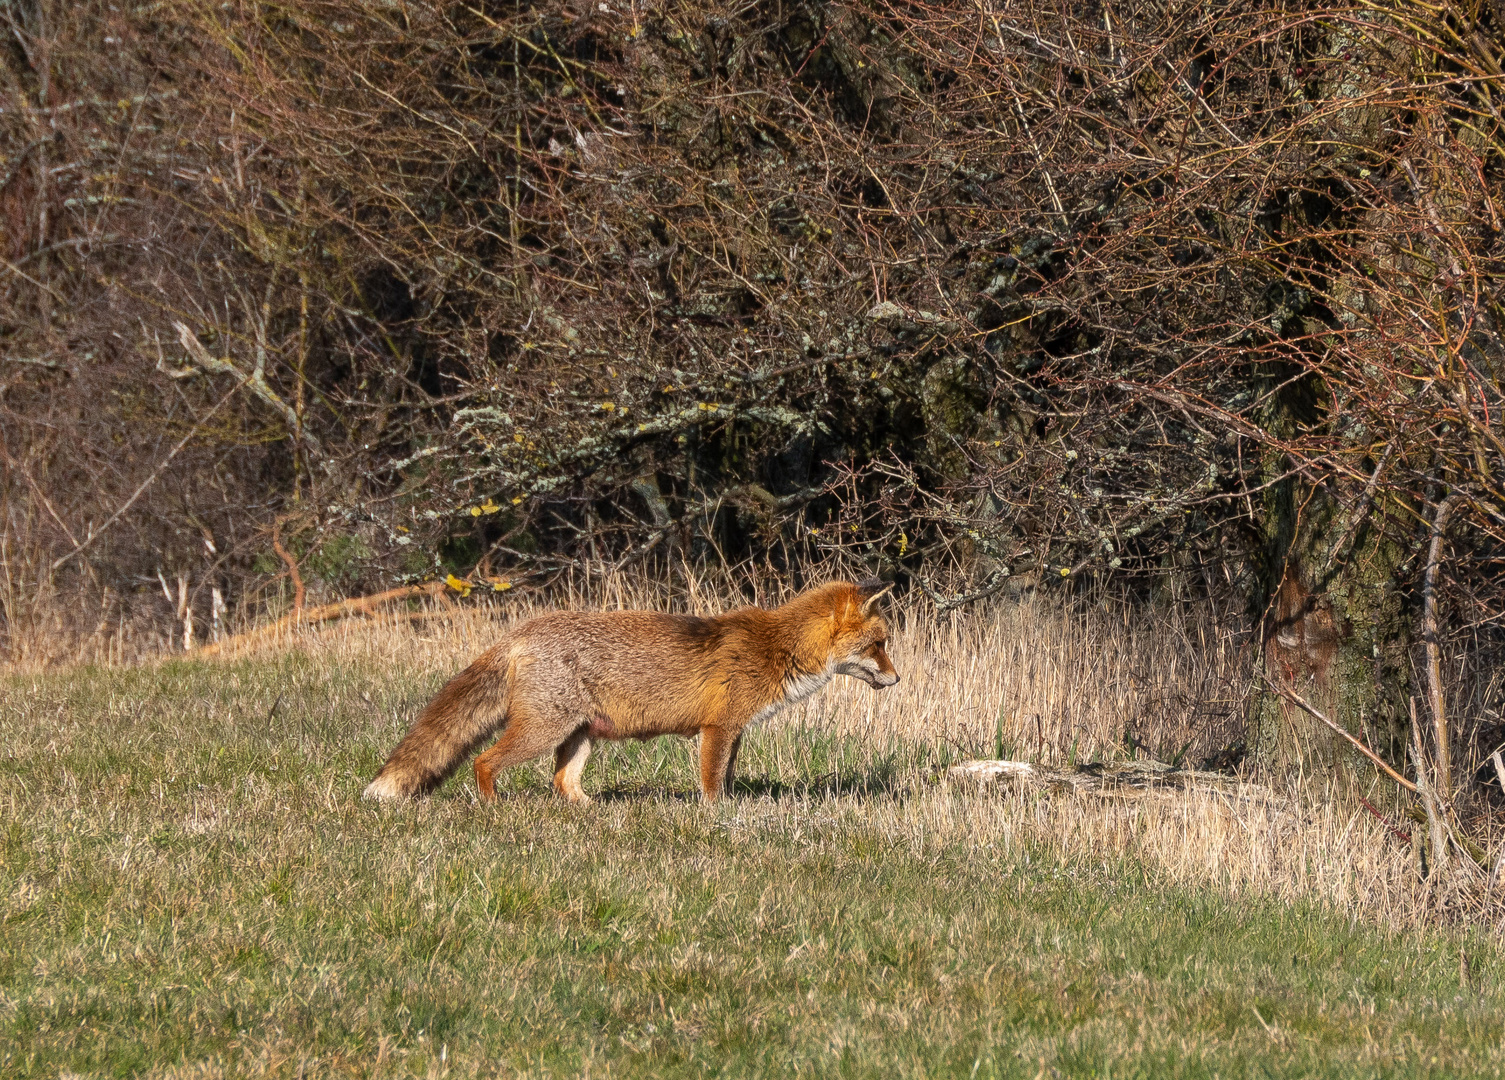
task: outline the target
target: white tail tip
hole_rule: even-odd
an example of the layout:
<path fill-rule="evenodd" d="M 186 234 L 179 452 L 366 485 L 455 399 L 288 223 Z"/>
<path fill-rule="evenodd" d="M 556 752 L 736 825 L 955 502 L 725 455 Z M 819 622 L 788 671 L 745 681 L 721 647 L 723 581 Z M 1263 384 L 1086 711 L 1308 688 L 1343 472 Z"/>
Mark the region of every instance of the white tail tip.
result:
<path fill-rule="evenodd" d="M 392 801 L 406 798 L 406 794 L 392 776 L 378 776 L 365 788 L 362 798 L 379 801 Z"/>

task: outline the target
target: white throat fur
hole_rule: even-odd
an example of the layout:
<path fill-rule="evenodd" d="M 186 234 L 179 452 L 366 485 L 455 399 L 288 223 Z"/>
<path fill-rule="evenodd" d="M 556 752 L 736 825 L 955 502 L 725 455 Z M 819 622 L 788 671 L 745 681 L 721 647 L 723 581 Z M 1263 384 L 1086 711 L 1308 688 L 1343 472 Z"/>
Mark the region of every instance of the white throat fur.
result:
<path fill-rule="evenodd" d="M 789 706 L 803 701 L 830 682 L 835 673 L 832 665 L 828 665 L 823 671 L 809 673 L 799 673 L 785 679 L 782 686 L 783 697 L 761 708 L 748 722 L 749 726 L 772 717 Z"/>

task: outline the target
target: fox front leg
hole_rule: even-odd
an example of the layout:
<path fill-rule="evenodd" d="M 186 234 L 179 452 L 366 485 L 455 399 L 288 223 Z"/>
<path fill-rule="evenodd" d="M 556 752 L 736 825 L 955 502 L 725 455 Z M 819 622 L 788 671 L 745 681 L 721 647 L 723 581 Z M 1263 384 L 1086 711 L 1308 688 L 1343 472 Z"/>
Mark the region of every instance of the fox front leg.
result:
<path fill-rule="evenodd" d="M 741 732 L 710 726 L 701 728 L 699 755 L 702 795 L 705 802 L 714 802 L 719 796 L 730 791 L 731 768 L 739 745 Z"/>

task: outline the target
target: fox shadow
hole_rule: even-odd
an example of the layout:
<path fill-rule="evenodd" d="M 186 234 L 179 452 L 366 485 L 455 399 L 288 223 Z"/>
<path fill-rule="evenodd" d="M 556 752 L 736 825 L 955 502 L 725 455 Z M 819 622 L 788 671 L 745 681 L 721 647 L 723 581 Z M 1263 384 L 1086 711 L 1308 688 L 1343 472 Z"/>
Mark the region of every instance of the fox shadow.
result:
<path fill-rule="evenodd" d="M 738 776 L 726 798 L 733 801 L 764 798 L 774 800 L 844 797 L 876 801 L 903 802 L 912 794 L 913 776 L 897 768 L 880 764 L 874 767 L 841 769 L 819 775 L 788 780 L 762 775 Z M 634 802 L 652 799 L 689 802 L 698 802 L 702 798 L 698 788 L 649 781 L 638 783 L 620 783 L 596 792 L 591 798 L 601 802 Z"/>

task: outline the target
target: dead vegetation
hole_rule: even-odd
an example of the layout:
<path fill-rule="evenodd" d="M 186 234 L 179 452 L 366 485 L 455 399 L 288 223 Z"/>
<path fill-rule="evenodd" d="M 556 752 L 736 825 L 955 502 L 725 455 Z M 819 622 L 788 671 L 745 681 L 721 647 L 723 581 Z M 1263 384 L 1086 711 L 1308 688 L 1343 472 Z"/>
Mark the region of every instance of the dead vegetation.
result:
<path fill-rule="evenodd" d="M 1176 883 L 1324 902 L 1362 916 L 1409 926 L 1439 915 L 1492 924 L 1501 918 L 1492 866 L 1505 851 L 1486 807 L 1465 803 L 1456 851 L 1435 874 L 1425 816 L 1380 772 L 1369 768 L 1336 778 L 1319 765 L 1299 776 L 1273 779 L 1249 768 L 1244 741 L 1252 645 L 1170 608 L 1154 623 L 1129 618 L 1129 607 L 1106 602 L 1064 611 L 1049 597 L 1026 595 L 973 612 L 938 612 L 927 605 L 895 604 L 891 655 L 903 679 L 881 693 L 842 679 L 781 721 L 773 742 L 797 770 L 801 740 L 849 739 L 868 769 L 921 750 L 923 761 L 899 782 L 914 798 L 900 806 L 866 804 L 883 828 L 990 843 L 1042 844 L 1062 859 L 1144 859 Z M 413 619 L 401 611 L 252 638 L 218 662 L 265 664 L 293 649 L 331 672 L 384 672 L 381 683 L 435 686 L 496 640 L 508 624 L 553 606 L 656 607 L 698 613 L 725 610 L 729 600 L 714 583 L 688 574 L 673 585 L 628 577 L 580 581 L 555 598 L 521 595 Z M 980 758 L 1025 762 L 1035 782 L 981 785 L 973 777 L 937 786 L 951 769 Z M 1313 762 L 1322 760 L 1327 732 L 1293 708 L 1292 736 Z M 411 712 L 393 716 L 372 759 L 406 728 Z M 748 585 L 760 603 L 777 603 L 787 590 Z M 692 747 L 670 753 L 692 783 Z M 424 695 L 403 691 L 408 711 L 421 706 Z M 1486 855 L 1482 870 L 1463 843 Z M 609 770 L 610 746 L 593 770 Z M 840 769 L 826 778 L 840 789 Z"/>

